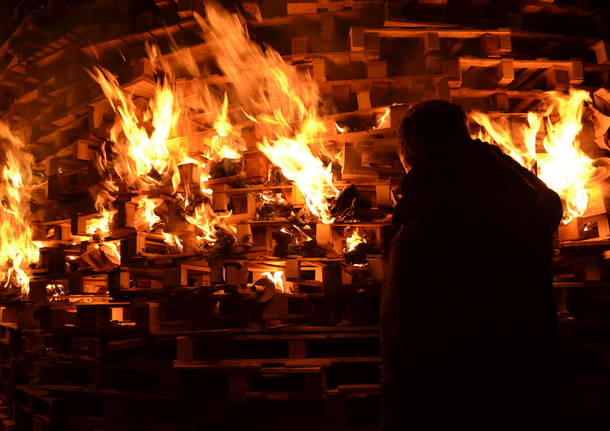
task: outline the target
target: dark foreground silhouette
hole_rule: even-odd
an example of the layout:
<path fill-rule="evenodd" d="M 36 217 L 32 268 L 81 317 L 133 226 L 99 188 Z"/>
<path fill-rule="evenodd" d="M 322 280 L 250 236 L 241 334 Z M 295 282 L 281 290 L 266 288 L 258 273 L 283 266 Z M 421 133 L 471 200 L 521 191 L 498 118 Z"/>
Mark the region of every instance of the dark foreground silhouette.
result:
<path fill-rule="evenodd" d="M 552 295 L 552 235 L 561 220 L 562 211 L 560 198 L 532 174 L 494 146 L 469 138 L 464 112 L 456 105 L 441 101 L 431 101 L 416 106 L 403 122 L 404 157 L 411 168 L 403 183 L 403 197 L 395 211 L 394 221 L 401 228 L 393 241 L 388 274 L 382 300 L 382 400 L 383 430 L 484 429 L 550 429 L 556 418 L 555 333 L 556 318 Z"/>

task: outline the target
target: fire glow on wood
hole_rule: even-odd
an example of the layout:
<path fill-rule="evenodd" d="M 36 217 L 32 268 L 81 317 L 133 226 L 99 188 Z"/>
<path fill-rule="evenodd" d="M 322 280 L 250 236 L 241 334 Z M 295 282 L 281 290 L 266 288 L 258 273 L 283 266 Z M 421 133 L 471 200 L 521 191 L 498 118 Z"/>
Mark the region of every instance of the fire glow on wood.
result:
<path fill-rule="evenodd" d="M 98 216 L 88 218 L 84 232 L 95 244 L 91 253 L 79 256 L 77 262 L 99 270 L 119 265 L 122 249 L 112 232 L 125 228 L 157 235 L 167 247 L 167 254 L 203 254 L 212 258 L 230 253 L 234 248 L 251 246 L 251 233 L 239 234 L 245 221 L 286 220 L 286 225 L 274 232 L 276 258 L 305 251 L 311 256 L 327 256 L 309 225 L 357 222 L 362 216 L 354 209 L 358 198 L 354 188 L 336 181 L 335 170 L 341 168 L 342 154 L 323 140 L 328 134 L 349 134 L 349 126 L 326 120 L 320 111 L 321 97 L 315 80 L 285 62 L 277 51 L 252 42 L 240 18 L 211 3 L 206 8 L 206 19 L 196 16 L 200 30 L 223 76 L 213 75 L 198 64 L 192 51 L 183 48 L 171 61 L 153 44 L 147 45 L 148 66 L 154 79 L 154 90 L 149 98 L 136 97 L 121 87 L 118 78 L 101 66 L 89 71 L 116 117 L 96 165 L 103 182 L 91 190 Z M 589 184 L 605 179 L 607 169 L 594 166 L 580 148 L 579 137 L 587 92 L 575 89 L 569 95 L 546 93 L 546 109 L 529 113 L 518 144 L 507 127 L 483 113 L 473 112 L 469 117 L 482 127 L 481 138 L 493 142 L 539 176 L 565 200 L 567 222 L 585 213 L 589 200 Z M 0 220 L 0 257 L 2 285 L 28 290 L 30 266 L 39 260 L 39 245 L 33 239 L 29 208 L 30 190 L 34 185 L 31 169 L 32 157 L 24 149 L 24 144 L 4 125 L 0 124 L 0 136 L 3 148 Z M 254 211 L 237 214 L 213 190 L 217 178 L 235 177 L 234 183 L 243 186 L 240 174 L 247 162 L 244 157 L 255 148 L 261 151 L 271 163 L 262 186 L 255 190 L 261 205 Z M 346 237 L 345 258 L 355 266 L 366 266 L 366 249 L 373 241 L 356 228 Z M 286 271 L 260 272 L 285 293 Z M 376 130 L 390 127 L 391 111 L 388 107 L 370 128 Z M 254 128 L 255 143 L 247 142 L 243 129 Z M 540 134 L 545 153 L 539 153 L 536 143 Z"/>

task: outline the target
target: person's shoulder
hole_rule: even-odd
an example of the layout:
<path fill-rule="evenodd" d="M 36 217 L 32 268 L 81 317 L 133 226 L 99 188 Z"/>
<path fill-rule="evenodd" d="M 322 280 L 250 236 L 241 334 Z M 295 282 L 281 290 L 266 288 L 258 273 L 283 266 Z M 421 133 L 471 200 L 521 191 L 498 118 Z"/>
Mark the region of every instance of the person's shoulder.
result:
<path fill-rule="evenodd" d="M 511 171 L 516 174 L 523 174 L 522 170 L 525 169 L 514 159 L 497 146 L 478 140 L 472 140 L 473 143 L 472 148 L 474 148 L 480 160 L 494 169 L 506 170 Z"/>
<path fill-rule="evenodd" d="M 479 139 L 473 139 L 471 142 L 471 146 L 477 149 L 477 150 L 489 153 L 495 156 L 503 158 L 505 154 L 499 147 L 483 141 Z"/>

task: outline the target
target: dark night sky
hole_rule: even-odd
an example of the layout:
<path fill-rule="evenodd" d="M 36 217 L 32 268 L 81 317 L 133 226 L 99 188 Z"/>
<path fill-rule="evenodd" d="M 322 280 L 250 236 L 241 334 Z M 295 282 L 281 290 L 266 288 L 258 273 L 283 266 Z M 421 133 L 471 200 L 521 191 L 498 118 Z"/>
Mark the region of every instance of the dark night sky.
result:
<path fill-rule="evenodd" d="M 57 0 L 0 0 L 2 3 L 2 13 L 0 13 L 0 43 L 4 42 L 14 29 L 25 16 L 27 16 L 27 13 L 33 9 L 44 9 L 48 5 L 53 3 Z"/>
<path fill-rule="evenodd" d="M 0 15 L 0 43 L 4 42 L 4 41 L 9 35 L 13 25 L 13 15 L 15 7 L 24 0 L 3 0 L 4 5 L 2 7 L 3 11 Z"/>

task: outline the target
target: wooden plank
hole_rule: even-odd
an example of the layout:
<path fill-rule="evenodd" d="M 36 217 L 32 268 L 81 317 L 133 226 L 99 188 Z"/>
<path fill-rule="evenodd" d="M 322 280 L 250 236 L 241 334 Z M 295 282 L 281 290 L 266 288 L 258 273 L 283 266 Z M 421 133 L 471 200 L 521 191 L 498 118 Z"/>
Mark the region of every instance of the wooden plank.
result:
<path fill-rule="evenodd" d="M 499 64 L 496 69 L 497 85 L 501 87 L 505 87 L 509 85 L 514 80 L 515 76 L 514 65 L 511 60 L 502 60 Z"/>
<path fill-rule="evenodd" d="M 510 35 L 511 31 L 508 29 L 486 30 L 466 29 L 445 29 L 441 28 L 434 31 L 440 39 L 474 39 L 489 35 Z M 363 33 L 378 33 L 380 37 L 395 38 L 423 38 L 432 32 L 428 29 L 408 29 L 386 28 L 363 28 Z"/>
<path fill-rule="evenodd" d="M 598 64 L 606 64 L 610 63 L 610 46 L 607 41 L 601 40 L 594 44 L 591 48 L 594 51 L 596 58 Z"/>
<path fill-rule="evenodd" d="M 440 43 L 440 39 L 438 33 L 432 32 L 428 32 L 430 33 L 425 33 L 422 39 L 423 53 L 425 55 L 431 53 L 435 53 L 439 52 L 441 47 Z"/>
<path fill-rule="evenodd" d="M 318 5 L 317 1 L 309 1 L 297 2 L 289 1 L 287 4 L 287 15 L 312 14 L 317 13 Z"/>
<path fill-rule="evenodd" d="M 360 27 L 351 27 L 349 31 L 349 45 L 351 51 L 364 51 L 365 47 L 365 35 L 364 28 Z"/>
<path fill-rule="evenodd" d="M 387 61 L 376 60 L 378 61 L 371 61 L 367 62 L 367 77 L 372 79 L 383 78 L 387 77 Z"/>
<path fill-rule="evenodd" d="M 308 41 L 307 37 L 293 37 L 291 40 L 292 49 L 291 50 L 293 57 L 295 60 L 301 57 L 301 54 L 304 54 L 308 52 Z"/>

